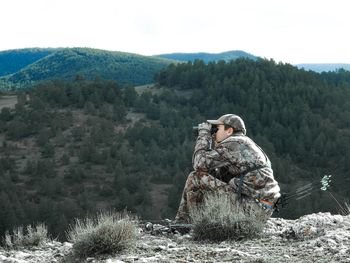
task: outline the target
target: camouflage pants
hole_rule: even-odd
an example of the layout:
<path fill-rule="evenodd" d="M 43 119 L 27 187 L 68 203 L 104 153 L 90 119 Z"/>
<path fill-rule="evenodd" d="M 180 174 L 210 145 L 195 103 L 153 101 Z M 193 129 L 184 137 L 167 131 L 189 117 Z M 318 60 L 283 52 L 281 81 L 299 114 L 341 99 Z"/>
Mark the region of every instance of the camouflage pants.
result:
<path fill-rule="evenodd" d="M 202 203 L 206 195 L 212 193 L 229 195 L 233 203 L 234 211 L 237 213 L 245 214 L 250 216 L 254 216 L 257 220 L 265 221 L 272 215 L 273 211 L 272 209 L 264 209 L 252 198 L 243 196 L 241 201 L 238 200 L 238 196 L 233 188 L 228 184 L 222 181 L 217 179 L 209 174 L 205 172 L 191 172 L 187 179 L 182 196 L 178 211 L 175 220 L 182 222 L 190 222 L 190 210 Z"/>

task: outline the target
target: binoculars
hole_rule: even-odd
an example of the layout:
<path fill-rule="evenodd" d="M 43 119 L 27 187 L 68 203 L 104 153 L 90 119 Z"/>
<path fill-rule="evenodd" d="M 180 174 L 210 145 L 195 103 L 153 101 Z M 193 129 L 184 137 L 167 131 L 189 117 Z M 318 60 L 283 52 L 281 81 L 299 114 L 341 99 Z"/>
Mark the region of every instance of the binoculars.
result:
<path fill-rule="evenodd" d="M 217 126 L 213 125 L 212 126 L 210 132 L 211 135 L 215 134 L 218 130 Z M 198 126 L 193 126 L 193 128 L 192 128 L 195 135 L 196 136 L 198 136 Z"/>

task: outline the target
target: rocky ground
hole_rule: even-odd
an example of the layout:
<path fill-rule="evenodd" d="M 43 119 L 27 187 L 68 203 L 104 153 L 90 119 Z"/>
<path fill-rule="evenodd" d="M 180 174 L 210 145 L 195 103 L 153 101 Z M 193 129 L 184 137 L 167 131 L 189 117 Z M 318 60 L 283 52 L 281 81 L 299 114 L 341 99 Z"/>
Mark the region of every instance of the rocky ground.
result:
<path fill-rule="evenodd" d="M 320 213 L 304 216 L 296 220 L 286 220 L 278 218 L 273 218 L 269 220 L 264 231 L 264 236 L 253 240 L 241 241 L 227 241 L 219 243 L 198 242 L 191 240 L 191 234 L 182 235 L 178 234 L 158 235 L 152 235 L 148 233 L 141 233 L 136 246 L 118 255 L 95 258 L 89 258 L 78 262 L 104 262 L 108 263 L 139 262 L 175 262 L 179 263 L 192 262 L 272 262 L 346 262 L 350 262 L 350 216 L 332 215 L 328 213 Z M 16 262 L 20 263 L 33 262 L 70 262 L 69 253 L 73 244 L 68 243 L 50 242 L 38 248 L 15 250 L 7 250 L 0 248 L 0 262 Z"/>

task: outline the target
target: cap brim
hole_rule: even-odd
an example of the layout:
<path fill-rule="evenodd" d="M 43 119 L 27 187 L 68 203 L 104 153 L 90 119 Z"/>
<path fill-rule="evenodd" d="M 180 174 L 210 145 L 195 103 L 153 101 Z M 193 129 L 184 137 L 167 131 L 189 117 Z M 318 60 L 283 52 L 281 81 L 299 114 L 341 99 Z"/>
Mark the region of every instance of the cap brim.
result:
<path fill-rule="evenodd" d="M 224 124 L 224 123 L 218 120 L 207 120 L 208 123 L 216 125 L 223 124 Z"/>

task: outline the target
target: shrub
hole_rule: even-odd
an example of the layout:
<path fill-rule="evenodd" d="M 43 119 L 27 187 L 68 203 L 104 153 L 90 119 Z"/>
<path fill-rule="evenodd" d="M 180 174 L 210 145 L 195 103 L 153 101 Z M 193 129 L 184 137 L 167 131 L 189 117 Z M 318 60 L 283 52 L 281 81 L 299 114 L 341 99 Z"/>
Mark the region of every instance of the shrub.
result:
<path fill-rule="evenodd" d="M 11 232 L 13 232 L 12 236 L 8 231 L 5 234 L 5 241 L 4 239 L 5 246 L 10 248 L 27 247 L 38 246 L 48 241 L 49 241 L 48 234 L 48 230 L 46 225 L 44 224 L 38 224 L 37 226 L 33 226 L 29 225 L 24 230 L 22 226 L 16 228 Z"/>
<path fill-rule="evenodd" d="M 234 203 L 231 200 L 229 195 L 223 194 L 211 194 L 206 196 L 203 205 L 195 208 L 190 213 L 191 218 L 193 225 L 193 238 L 196 240 L 208 240 L 212 241 L 233 240 L 238 240 L 255 237 L 263 230 L 263 223 L 251 216 L 242 213 L 238 213 Z"/>
<path fill-rule="evenodd" d="M 137 219 L 132 217 L 128 213 L 102 212 L 95 218 L 87 218 L 83 220 L 76 219 L 74 226 L 68 231 L 68 240 L 73 243 L 73 253 L 75 257 L 82 258 L 106 254 L 115 254 L 135 244 L 137 233 Z"/>
<path fill-rule="evenodd" d="M 345 209 L 345 215 L 350 215 L 350 204 L 347 202 L 345 202 L 344 207 L 345 205 L 344 211 Z"/>
<path fill-rule="evenodd" d="M 339 214 L 343 215 L 344 216 L 350 215 L 350 205 L 348 201 L 345 201 L 343 205 L 339 202 L 337 198 L 331 193 L 333 192 L 328 191 L 329 194 L 337 204 L 338 206 L 338 210 Z"/>

